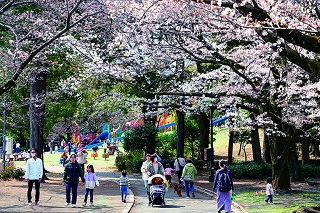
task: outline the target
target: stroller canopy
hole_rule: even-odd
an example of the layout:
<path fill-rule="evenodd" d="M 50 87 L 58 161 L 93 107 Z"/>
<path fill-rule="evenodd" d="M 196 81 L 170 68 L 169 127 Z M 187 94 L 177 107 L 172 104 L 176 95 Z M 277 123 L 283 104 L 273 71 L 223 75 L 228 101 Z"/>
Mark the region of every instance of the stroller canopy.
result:
<path fill-rule="evenodd" d="M 162 185 L 164 184 L 166 180 L 165 177 L 159 174 L 156 174 L 148 178 L 148 184 L 155 185 Z"/>

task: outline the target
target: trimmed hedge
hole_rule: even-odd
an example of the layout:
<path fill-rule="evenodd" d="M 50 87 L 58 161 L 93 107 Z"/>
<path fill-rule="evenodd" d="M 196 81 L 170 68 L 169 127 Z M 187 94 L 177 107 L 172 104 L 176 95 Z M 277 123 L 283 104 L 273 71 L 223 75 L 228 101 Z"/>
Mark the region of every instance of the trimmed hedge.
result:
<path fill-rule="evenodd" d="M 308 165 L 304 165 L 303 167 L 302 165 L 302 170 L 304 177 L 316 178 L 320 177 L 320 166 Z"/>
<path fill-rule="evenodd" d="M 233 177 L 238 178 L 263 178 L 267 177 L 272 176 L 272 168 L 270 164 L 263 163 L 257 164 L 259 163 L 249 162 L 238 162 L 231 165 L 227 166 L 229 170 L 230 169 L 232 171 Z"/>

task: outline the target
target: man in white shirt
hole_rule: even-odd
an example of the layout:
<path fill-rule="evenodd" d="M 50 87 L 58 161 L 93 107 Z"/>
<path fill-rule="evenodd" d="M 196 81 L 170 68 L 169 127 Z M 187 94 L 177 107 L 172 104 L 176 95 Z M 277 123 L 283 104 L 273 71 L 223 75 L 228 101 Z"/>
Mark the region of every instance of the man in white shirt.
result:
<path fill-rule="evenodd" d="M 38 153 L 38 149 L 33 148 L 31 152 L 31 158 L 27 160 L 26 171 L 26 182 L 28 182 L 28 193 L 27 191 L 28 204 L 29 206 L 33 205 L 32 200 L 31 191 L 32 193 L 33 183 L 35 183 L 35 187 L 36 191 L 35 196 L 35 201 L 34 205 L 38 206 L 42 206 L 39 202 L 39 197 L 40 193 L 39 188 L 40 190 L 40 183 L 42 179 L 43 173 L 43 164 L 41 159 L 37 157 Z"/>
<path fill-rule="evenodd" d="M 16 153 L 18 153 L 19 155 L 20 151 L 20 143 L 18 141 L 16 144 Z"/>

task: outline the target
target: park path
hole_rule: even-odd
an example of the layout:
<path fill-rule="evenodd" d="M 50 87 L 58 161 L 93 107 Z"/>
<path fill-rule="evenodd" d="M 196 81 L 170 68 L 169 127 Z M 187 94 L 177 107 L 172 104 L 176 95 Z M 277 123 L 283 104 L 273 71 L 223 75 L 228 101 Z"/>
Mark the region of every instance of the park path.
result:
<path fill-rule="evenodd" d="M 169 188 L 165 196 L 166 205 L 164 207 L 156 206 L 153 207 L 148 205 L 148 201 L 140 174 L 129 174 L 128 176 L 131 182 L 132 190 L 129 190 L 129 194 L 127 199 L 127 203 L 122 203 L 121 201 L 118 184 L 119 172 L 101 171 L 96 172 L 97 176 L 100 180 L 101 186 L 94 191 L 94 198 L 95 206 L 91 207 L 81 207 L 83 199 L 84 189 L 83 185 L 79 185 L 78 192 L 78 197 L 77 208 L 64 207 L 65 199 L 65 188 L 61 185 L 62 167 L 48 167 L 48 170 L 55 173 L 49 173 L 50 180 L 41 185 L 40 196 L 41 207 L 32 206 L 28 206 L 26 200 L 27 184 L 22 181 L 0 181 L 0 195 L 2 199 L 0 199 L 0 212 L 91 212 L 96 213 L 100 212 L 125 213 L 139 213 L 144 212 L 153 213 L 165 211 L 172 213 L 179 213 L 184 212 L 188 213 L 199 212 L 204 213 L 208 212 L 212 213 L 217 212 L 216 207 L 216 200 L 202 192 L 200 193 L 201 186 L 200 182 L 196 184 L 196 198 L 187 198 L 183 189 L 183 197 L 179 197 L 173 192 L 173 188 Z M 238 209 L 233 206 L 233 213 L 241 213 Z"/>

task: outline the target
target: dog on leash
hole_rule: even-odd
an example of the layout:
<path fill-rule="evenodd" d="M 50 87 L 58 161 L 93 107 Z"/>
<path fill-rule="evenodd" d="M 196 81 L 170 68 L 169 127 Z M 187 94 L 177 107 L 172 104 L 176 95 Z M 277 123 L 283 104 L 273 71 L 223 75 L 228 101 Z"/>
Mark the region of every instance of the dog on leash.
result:
<path fill-rule="evenodd" d="M 176 194 L 180 197 L 182 197 L 181 191 L 182 187 L 179 183 L 175 182 L 173 184 L 174 193 L 178 193 Z"/>

